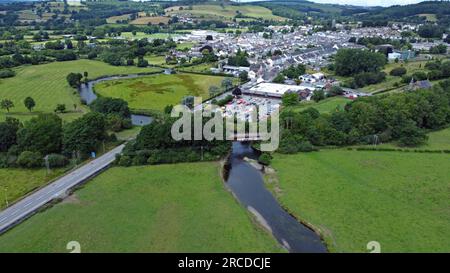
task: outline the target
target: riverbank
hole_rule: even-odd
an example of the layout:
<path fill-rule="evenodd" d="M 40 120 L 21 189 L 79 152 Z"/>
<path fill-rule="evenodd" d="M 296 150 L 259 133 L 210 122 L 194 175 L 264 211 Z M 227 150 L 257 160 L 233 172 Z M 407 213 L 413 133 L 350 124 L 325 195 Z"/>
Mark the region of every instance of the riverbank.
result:
<path fill-rule="evenodd" d="M 258 153 L 251 147 L 249 143 L 234 142 L 232 151 L 226 164 L 224 170 L 224 176 L 227 186 L 241 205 L 254 215 L 260 225 L 264 227 L 277 239 L 278 243 L 290 252 L 299 252 L 303 253 L 320 252 L 328 252 L 320 238 L 314 231 L 303 225 L 282 208 L 271 193 L 266 189 L 261 172 L 253 165 L 249 161 L 253 161 L 258 157 Z"/>

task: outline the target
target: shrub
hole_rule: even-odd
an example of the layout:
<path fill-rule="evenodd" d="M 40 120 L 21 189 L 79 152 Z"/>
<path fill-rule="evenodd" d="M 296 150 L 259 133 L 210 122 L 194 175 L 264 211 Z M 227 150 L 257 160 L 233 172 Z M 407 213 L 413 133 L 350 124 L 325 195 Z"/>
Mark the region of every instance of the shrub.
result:
<path fill-rule="evenodd" d="M 132 165 L 132 160 L 130 156 L 124 155 L 122 156 L 121 156 L 119 160 L 119 164 L 120 166 L 124 166 L 127 167 Z"/>
<path fill-rule="evenodd" d="M 302 141 L 304 142 L 300 142 L 300 144 L 298 146 L 298 150 L 301 152 L 310 152 L 318 150 L 308 141 Z"/>
<path fill-rule="evenodd" d="M 17 160 L 17 164 L 22 167 L 28 168 L 32 168 L 41 167 L 43 163 L 43 159 L 40 153 L 36 152 L 27 151 L 23 151 L 19 156 Z"/>
<path fill-rule="evenodd" d="M 272 158 L 271 158 L 270 154 L 266 153 L 264 153 L 259 156 L 258 161 L 259 163 L 266 166 L 270 165 L 271 161 Z"/>
<path fill-rule="evenodd" d="M 393 76 L 401 77 L 402 76 L 406 74 L 407 72 L 406 68 L 402 67 L 398 67 L 396 68 L 395 68 L 390 71 L 390 75 Z"/>
<path fill-rule="evenodd" d="M 138 166 L 139 165 L 143 165 L 147 164 L 147 162 L 148 158 L 143 154 L 137 154 L 132 160 L 132 165 Z"/>
<path fill-rule="evenodd" d="M 62 167 L 66 166 L 69 162 L 67 158 L 65 156 L 58 154 L 50 154 L 47 159 L 49 164 L 49 167 L 53 168 L 58 167 Z"/>
<path fill-rule="evenodd" d="M 14 77 L 16 73 L 13 70 L 7 69 L 3 70 L 0 70 L 0 78 L 5 78 Z"/>

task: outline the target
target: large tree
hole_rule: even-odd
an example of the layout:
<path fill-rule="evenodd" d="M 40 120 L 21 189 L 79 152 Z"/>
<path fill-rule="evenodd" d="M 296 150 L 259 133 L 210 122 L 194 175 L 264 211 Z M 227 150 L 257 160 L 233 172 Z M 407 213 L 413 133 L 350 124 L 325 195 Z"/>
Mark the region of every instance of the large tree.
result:
<path fill-rule="evenodd" d="M 376 72 L 380 70 L 386 63 L 386 57 L 382 54 L 360 49 L 340 49 L 337 53 L 335 57 L 335 71 L 337 75 L 342 76 L 351 76 L 359 73 L 366 72 Z"/>
<path fill-rule="evenodd" d="M 16 135 L 21 125 L 19 121 L 16 119 L 9 117 L 8 116 L 4 122 L 0 122 L 0 152 L 4 152 L 8 150 L 12 145 L 16 144 L 17 139 Z"/>
<path fill-rule="evenodd" d="M 28 150 L 27 151 L 39 152 L 43 155 L 54 153 L 58 153 L 61 151 L 62 133 L 62 120 L 56 114 L 41 114 L 37 117 L 33 118 L 24 124 L 24 127 L 19 130 L 17 134 L 17 142 L 22 151 Z"/>
<path fill-rule="evenodd" d="M 24 100 L 24 104 L 27 109 L 31 112 L 32 110 L 36 105 L 36 104 L 33 98 L 29 97 L 28 97 Z"/>
<path fill-rule="evenodd" d="M 6 109 L 8 113 L 10 109 L 14 107 L 14 103 L 11 100 L 7 99 L 3 99 L 0 103 L 0 108 L 2 109 Z"/>
<path fill-rule="evenodd" d="M 86 154 L 90 152 L 95 151 L 99 144 L 99 142 L 105 140 L 106 136 L 106 121 L 104 115 L 97 112 L 92 112 L 81 117 L 66 125 L 65 125 L 63 133 L 63 148 L 65 153 L 70 154 L 74 152 L 79 152 L 83 154 Z"/>
<path fill-rule="evenodd" d="M 90 106 L 90 108 L 94 111 L 96 111 L 105 114 L 117 114 L 123 118 L 129 118 L 131 115 L 131 113 L 127 102 L 122 99 L 118 98 L 117 98 L 100 97 L 95 100 L 94 100 Z"/>

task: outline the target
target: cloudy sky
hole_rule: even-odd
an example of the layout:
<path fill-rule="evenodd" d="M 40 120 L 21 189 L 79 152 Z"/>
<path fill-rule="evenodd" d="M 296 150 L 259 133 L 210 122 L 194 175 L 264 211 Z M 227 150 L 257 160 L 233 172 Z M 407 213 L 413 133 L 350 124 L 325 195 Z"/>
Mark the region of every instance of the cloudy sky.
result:
<path fill-rule="evenodd" d="M 398 5 L 402 5 L 416 3 L 423 2 L 423 0 L 308 0 L 310 1 L 320 3 L 326 3 L 345 4 L 363 6 L 385 6 Z"/>

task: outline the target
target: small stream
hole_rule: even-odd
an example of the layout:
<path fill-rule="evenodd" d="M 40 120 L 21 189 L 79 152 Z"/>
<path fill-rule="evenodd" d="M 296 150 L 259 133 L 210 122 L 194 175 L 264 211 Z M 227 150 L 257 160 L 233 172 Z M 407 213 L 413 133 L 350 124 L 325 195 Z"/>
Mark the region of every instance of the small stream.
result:
<path fill-rule="evenodd" d="M 319 253 L 328 252 L 324 244 L 316 233 L 298 221 L 281 207 L 272 194 L 266 189 L 261 172 L 242 159 L 245 157 L 257 159 L 258 154 L 248 143 L 234 142 L 232 148 L 232 152 L 230 158 L 227 185 L 238 199 L 240 203 L 256 216 L 261 224 L 271 231 L 272 235 L 276 238 L 278 242 L 291 252 L 308 253 Z"/>

